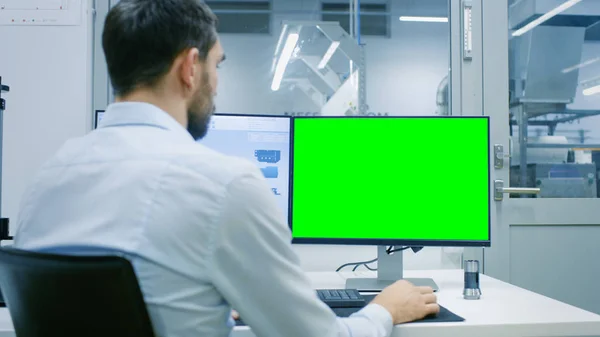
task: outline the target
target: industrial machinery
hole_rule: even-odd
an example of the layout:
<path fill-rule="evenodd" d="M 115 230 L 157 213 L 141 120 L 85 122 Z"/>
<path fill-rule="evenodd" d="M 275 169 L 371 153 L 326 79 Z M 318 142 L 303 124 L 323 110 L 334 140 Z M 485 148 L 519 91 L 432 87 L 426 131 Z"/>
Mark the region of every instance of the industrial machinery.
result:
<path fill-rule="evenodd" d="M 366 70 L 363 46 L 342 28 L 338 22 L 304 21 L 284 21 L 282 31 L 275 52 L 272 67 L 273 79 L 271 89 L 277 91 L 284 88 L 288 90 L 301 90 L 320 110 L 320 115 L 351 115 L 366 114 L 368 108 L 366 104 Z"/>
<path fill-rule="evenodd" d="M 436 97 L 436 115 L 445 116 L 450 116 L 449 101 L 449 77 L 450 76 L 446 75 L 439 84 L 438 87 Z"/>
<path fill-rule="evenodd" d="M 549 163 L 541 164 L 537 163 L 535 164 L 528 164 L 526 170 L 526 182 L 521 181 L 520 165 L 511 166 L 510 179 L 512 186 L 540 188 L 540 194 L 536 196 L 543 198 L 597 198 L 598 192 L 596 174 L 596 166 L 594 163 L 586 164 L 562 163 Z M 520 197 L 520 195 L 511 195 L 511 197 Z"/>
<path fill-rule="evenodd" d="M 558 126 L 579 121 L 586 118 L 600 115 L 600 109 L 574 109 L 570 107 L 574 102 L 578 92 L 588 95 L 600 94 L 600 76 L 581 82 L 580 70 L 600 61 L 600 54 L 583 60 L 583 48 L 586 36 L 592 32 L 600 36 L 600 1 L 562 0 L 522 0 L 509 2 L 509 27 L 511 31 L 509 39 L 509 115 L 506 119 L 510 122 L 511 137 L 510 156 L 511 168 L 510 173 L 512 186 L 525 187 L 541 187 L 541 192 L 537 197 L 587 198 L 600 196 L 600 190 L 595 192 L 600 169 L 595 163 L 600 163 L 591 152 L 600 150 L 600 144 L 586 144 L 588 130 L 560 130 L 561 133 L 577 132 L 578 137 L 556 135 Z M 440 81 L 436 98 L 436 115 L 449 116 L 448 103 L 448 76 Z M 537 127 L 535 136 L 528 135 L 532 126 Z M 532 197 L 522 193 L 511 197 Z M 540 127 L 546 128 L 544 136 Z M 569 142 L 574 137 L 577 143 Z M 583 151 L 588 152 L 582 156 Z"/>
<path fill-rule="evenodd" d="M 568 159 L 568 152 L 574 148 L 592 148 L 598 146 L 591 144 L 574 144 L 567 141 L 536 141 L 542 137 L 529 137 L 529 126 L 547 127 L 547 136 L 555 136 L 557 126 L 600 114 L 600 110 L 570 108 L 580 90 L 585 94 L 600 88 L 600 80 L 581 82 L 580 70 L 589 65 L 592 60 L 582 59 L 584 43 L 588 29 L 600 22 L 600 2 L 575 0 L 526 0 L 515 2 L 509 6 L 509 26 L 510 30 L 509 51 L 509 96 L 511 136 L 515 127 L 518 131 L 513 138 L 513 149 L 519 148 L 511 153 L 511 185 L 523 187 L 541 187 L 541 193 L 538 197 L 588 198 L 597 197 L 596 166 L 593 162 L 578 163 Z M 515 197 L 528 197 L 523 195 Z"/>

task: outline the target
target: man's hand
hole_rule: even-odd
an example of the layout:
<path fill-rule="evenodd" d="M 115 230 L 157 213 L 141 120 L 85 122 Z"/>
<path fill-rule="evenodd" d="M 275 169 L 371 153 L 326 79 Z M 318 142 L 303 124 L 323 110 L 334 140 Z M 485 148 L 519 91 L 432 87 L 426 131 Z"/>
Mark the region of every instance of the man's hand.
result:
<path fill-rule="evenodd" d="M 231 316 L 234 320 L 238 320 L 239 318 L 239 313 L 237 311 L 233 310 L 231 312 Z"/>
<path fill-rule="evenodd" d="M 435 314 L 439 313 L 440 308 L 437 302 L 437 298 L 431 287 L 417 287 L 406 281 L 401 280 L 384 289 L 372 302 L 380 305 L 390 312 L 392 316 L 394 324 L 410 322 L 421 319 L 431 314 Z"/>

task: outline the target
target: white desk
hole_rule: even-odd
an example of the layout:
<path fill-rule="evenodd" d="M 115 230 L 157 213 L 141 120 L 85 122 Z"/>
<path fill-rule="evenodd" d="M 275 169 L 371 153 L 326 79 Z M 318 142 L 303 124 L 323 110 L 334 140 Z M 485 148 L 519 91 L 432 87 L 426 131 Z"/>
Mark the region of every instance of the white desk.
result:
<path fill-rule="evenodd" d="M 451 311 L 464 318 L 465 322 L 453 323 L 417 323 L 395 326 L 393 337 L 578 337 L 589 336 L 600 337 L 600 316 L 483 275 L 480 280 L 482 299 L 474 301 L 463 300 L 462 295 L 464 273 L 460 270 L 437 271 L 405 271 L 406 277 L 429 277 L 434 279 L 440 288 L 438 295 L 439 303 Z M 310 273 L 314 288 L 344 288 L 346 277 L 374 277 L 374 273 L 368 272 L 346 273 Z M 248 327 L 236 327 L 233 337 L 247 337 L 254 336 Z"/>
<path fill-rule="evenodd" d="M 453 323 L 415 323 L 396 326 L 393 333 L 393 337 L 593 337 L 600 337 L 600 316 L 551 299 L 483 275 L 480 281 L 483 297 L 475 302 L 462 299 L 463 273 L 460 269 L 440 271 L 405 271 L 407 277 L 432 277 L 440 287 L 438 294 L 439 303 L 467 320 L 465 322 Z M 344 288 L 346 277 L 371 277 L 375 274 L 368 272 L 346 273 L 310 273 L 314 288 Z M 7 308 L 0 308 L 0 337 L 15 337 L 11 320 Z M 236 327 L 233 337 L 250 337 L 255 336 L 248 327 Z"/>

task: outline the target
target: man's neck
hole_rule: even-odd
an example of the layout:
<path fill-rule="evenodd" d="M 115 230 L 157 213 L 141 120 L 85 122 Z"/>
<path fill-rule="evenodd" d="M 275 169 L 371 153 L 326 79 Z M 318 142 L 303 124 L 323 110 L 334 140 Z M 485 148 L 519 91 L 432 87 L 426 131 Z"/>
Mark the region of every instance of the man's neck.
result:
<path fill-rule="evenodd" d="M 143 90 L 139 90 L 125 96 L 116 97 L 115 100 L 117 103 L 122 102 L 136 102 L 147 103 L 156 106 L 170 115 L 179 123 L 184 127 L 187 127 L 187 122 L 188 124 L 186 109 L 183 103 L 164 97 L 167 95 L 158 95 L 155 93 Z"/>

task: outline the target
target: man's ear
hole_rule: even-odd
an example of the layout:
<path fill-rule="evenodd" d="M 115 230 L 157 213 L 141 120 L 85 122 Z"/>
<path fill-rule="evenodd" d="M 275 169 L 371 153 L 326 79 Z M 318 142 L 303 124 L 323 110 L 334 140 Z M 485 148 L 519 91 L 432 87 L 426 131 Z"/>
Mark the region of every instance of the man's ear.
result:
<path fill-rule="evenodd" d="M 199 59 L 199 52 L 197 48 L 192 48 L 183 52 L 181 56 L 180 77 L 184 85 L 190 90 L 195 84 L 194 80 L 199 70 L 200 64 L 198 61 Z"/>

